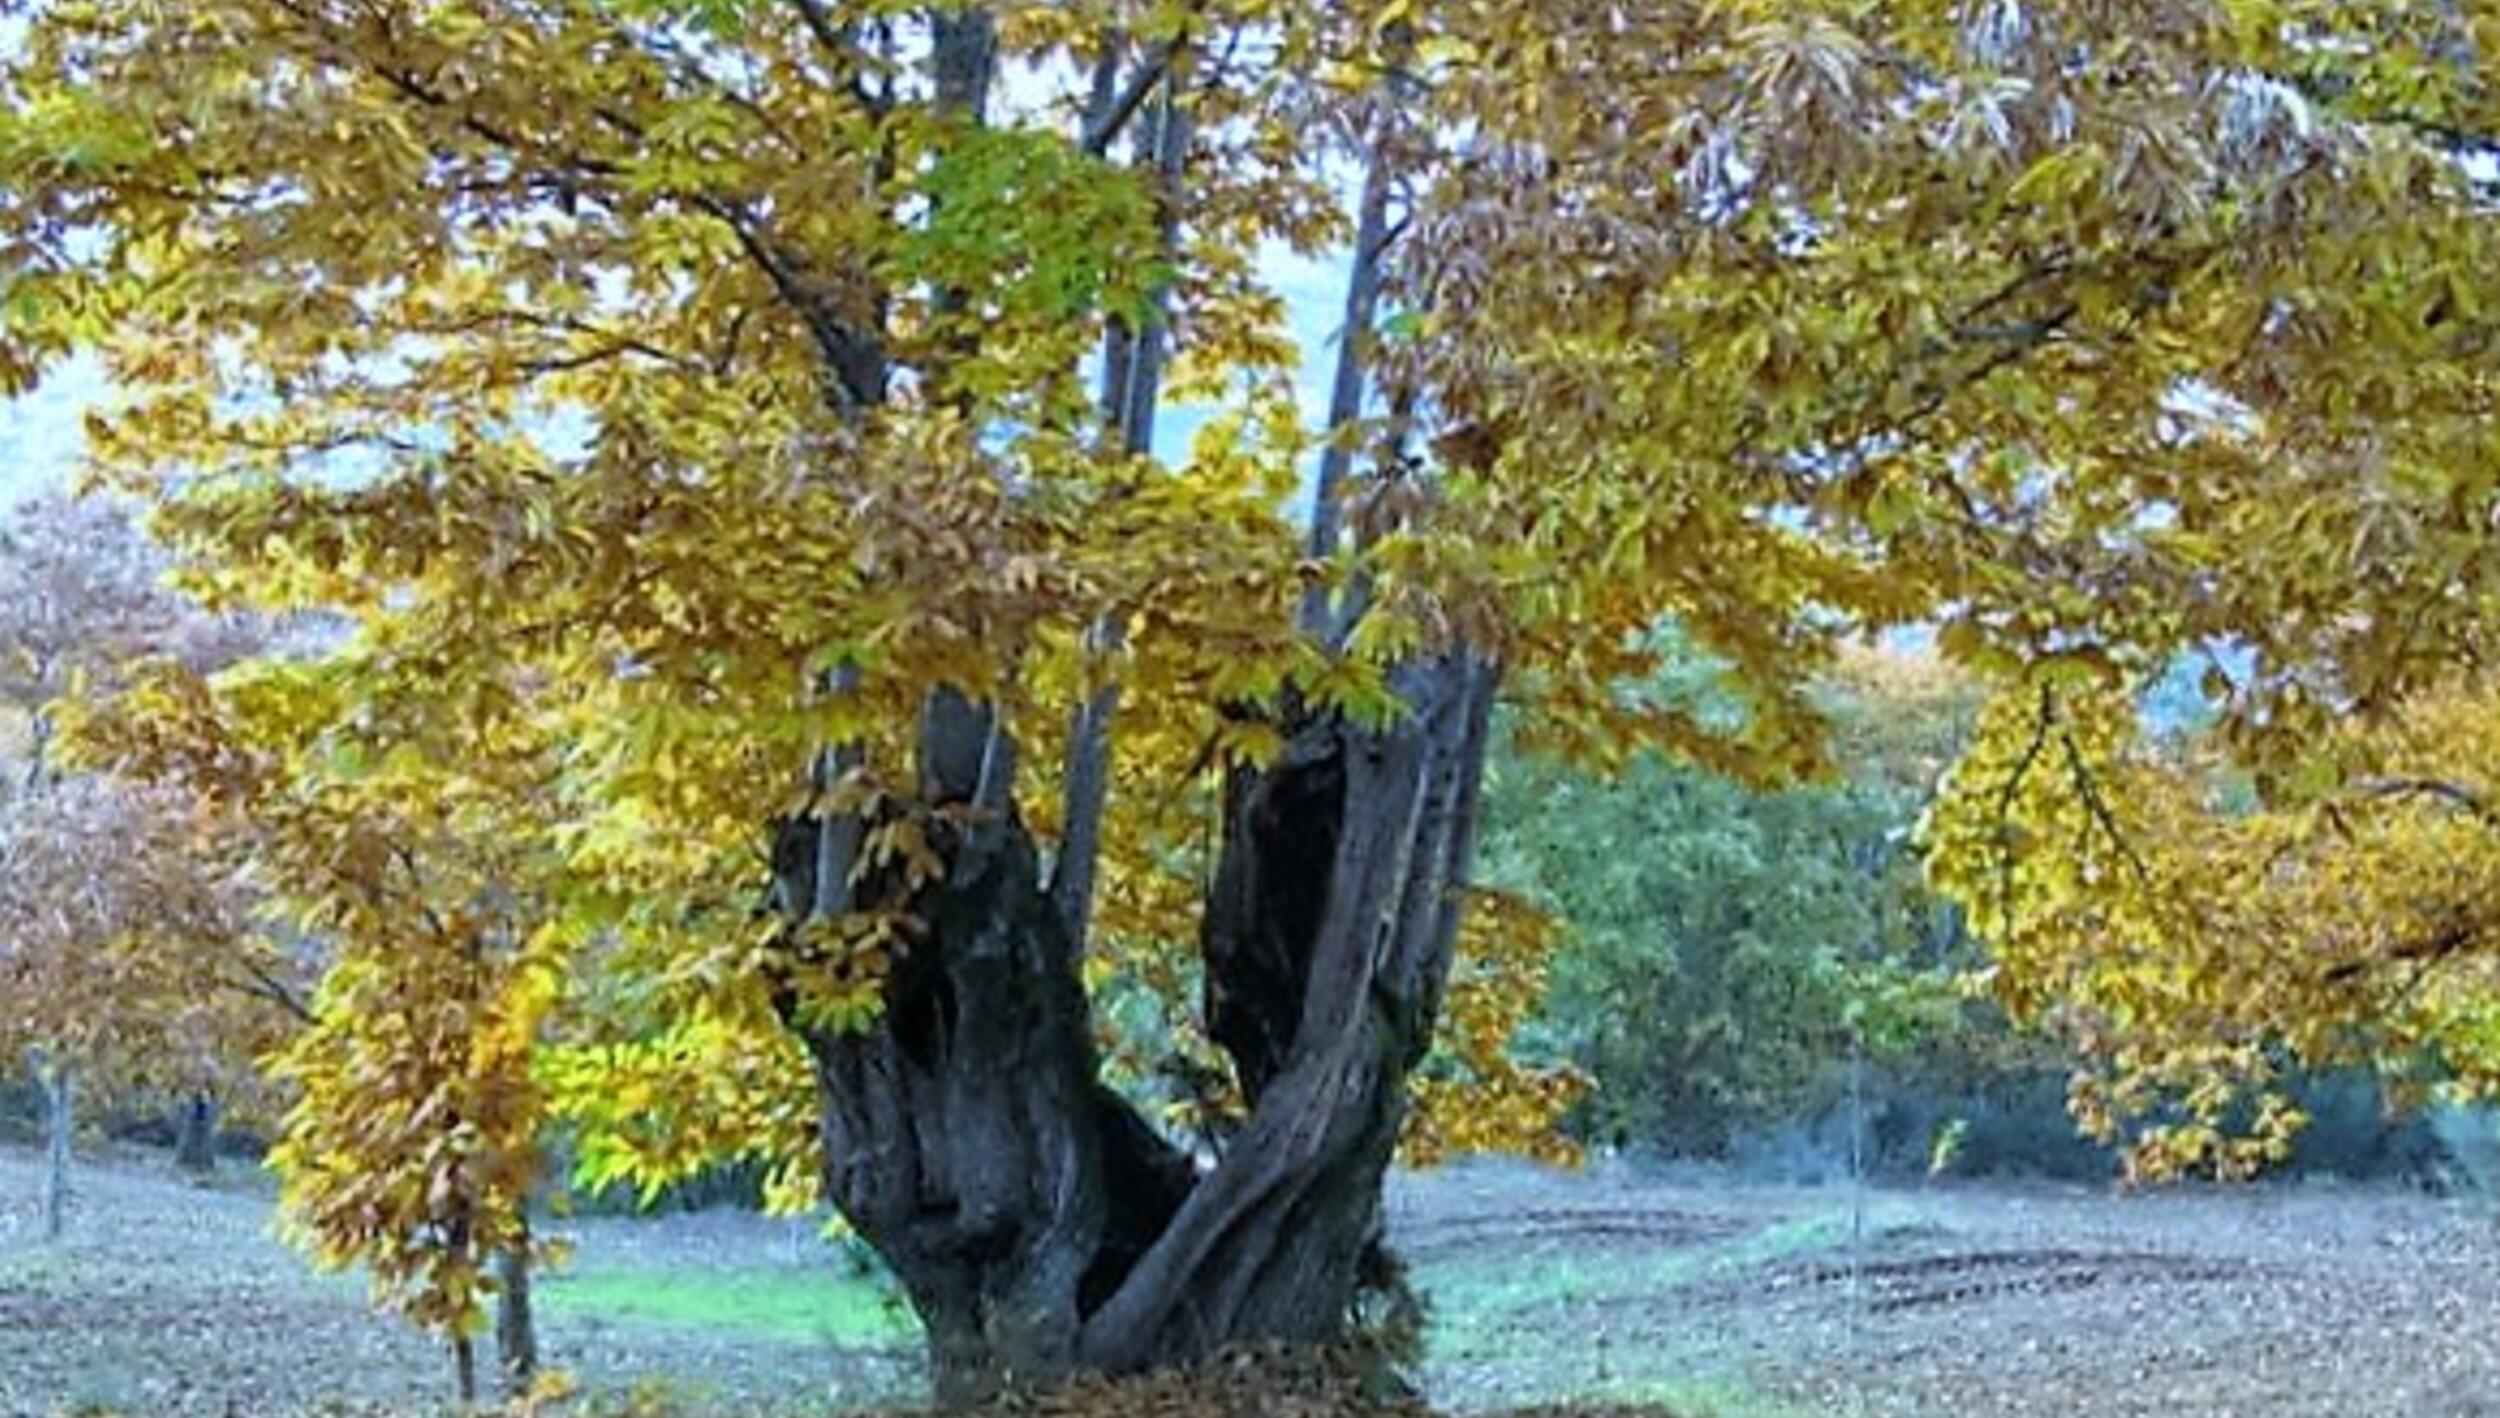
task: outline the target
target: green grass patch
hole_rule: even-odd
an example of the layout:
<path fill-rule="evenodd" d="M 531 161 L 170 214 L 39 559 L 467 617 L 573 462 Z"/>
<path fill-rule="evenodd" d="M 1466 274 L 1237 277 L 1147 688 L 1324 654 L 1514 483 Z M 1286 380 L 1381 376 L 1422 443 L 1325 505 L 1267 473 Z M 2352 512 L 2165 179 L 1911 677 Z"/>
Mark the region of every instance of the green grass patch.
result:
<path fill-rule="evenodd" d="M 1595 1304 L 1657 1295 L 1718 1272 L 1731 1272 L 1814 1253 L 1845 1242 L 1849 1231 L 1844 1213 L 1805 1216 L 1713 1244 L 1612 1255 L 1599 1247 L 1568 1243 L 1543 1251 L 1501 1251 L 1417 1266 L 1413 1279 L 1429 1298 L 1437 1335 L 1504 1327 L 1522 1312 L 1542 1307 Z"/>
<path fill-rule="evenodd" d="M 828 1343 L 849 1346 L 889 1346 L 913 1342 L 918 1330 L 908 1311 L 877 1286 L 832 1274 L 785 1270 L 728 1270 L 645 1267 L 599 1268 L 548 1276 L 540 1286 L 538 1300 L 548 1314 L 594 1318 L 617 1324 L 718 1332 L 798 1343 Z"/>
<path fill-rule="evenodd" d="M 1679 1318 L 1673 1295 L 1683 1287 L 1826 1251 L 1849 1238 L 1845 1211 L 1804 1216 L 1713 1243 L 1620 1252 L 1570 1239 L 1512 1249 L 1493 1242 L 1480 1253 L 1417 1266 L 1413 1279 L 1428 1299 L 1427 1367 L 1441 1382 L 1435 1393 L 1446 1407 L 1460 1411 L 1566 1401 L 1652 1404 L 1696 1418 L 1802 1418 L 1803 1411 L 1757 1390 L 1748 1358 L 1699 1313 Z"/>

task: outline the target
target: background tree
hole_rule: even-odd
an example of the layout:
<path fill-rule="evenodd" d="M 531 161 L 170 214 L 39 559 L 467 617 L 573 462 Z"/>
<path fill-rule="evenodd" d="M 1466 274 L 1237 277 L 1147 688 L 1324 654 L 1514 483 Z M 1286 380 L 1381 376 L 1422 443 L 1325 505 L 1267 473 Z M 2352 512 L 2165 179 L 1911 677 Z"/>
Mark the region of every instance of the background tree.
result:
<path fill-rule="evenodd" d="M 365 1267 L 382 1302 L 449 1339 L 461 1403 L 478 1397 L 474 1337 L 494 1296 L 506 1387 L 526 1394 L 537 1363 L 527 1284 L 532 1261 L 562 1250 L 531 1235 L 529 1200 L 543 1188 L 548 1106 L 538 1069 L 547 1020 L 561 998 L 578 943 L 541 893 L 550 826 L 530 809 L 546 801 L 547 750 L 517 697 L 479 703 L 457 742 L 353 717 L 352 682 L 368 649 L 355 646 L 314 661 L 268 661 L 228 673 L 212 698 L 197 678 L 169 665 L 142 679 L 106 714 L 81 719 L 75 742 L 83 753 L 109 757 L 249 827 L 239 841 L 272 916 L 323 947 L 325 967 L 300 1023 L 268 1062 L 290 1102 L 270 1161 L 284 1178 L 280 1210 L 288 1228 L 325 1268 Z"/>
<path fill-rule="evenodd" d="M 1826 690 L 1841 777 L 1768 791 L 1646 755 L 1609 782 L 1499 750 L 1488 778 L 1486 875 L 1529 892 L 1569 929 L 1539 1030 L 1597 1083 L 1578 1121 L 1593 1137 L 1718 1158 L 1778 1125 L 1813 1118 L 1839 1102 L 1860 1018 L 1872 1004 L 1920 983 L 1946 1021 L 1955 978 L 1979 964 L 1953 912 L 1924 892 L 1908 830 L 1960 746 L 1976 708 L 1975 686 L 1922 650 L 1850 652 Z M 1733 709 L 1704 702 L 1710 666 L 1686 657 L 1659 688 L 1705 714 Z"/>
<path fill-rule="evenodd" d="M 49 498 L 21 505 L 0 534 L 0 700 L 14 720 L 21 752 L 0 798 L 0 972 L 0 1056 L 28 1058 L 47 1088 L 49 1141 L 47 1229 L 57 1237 L 65 1221 L 77 1077 L 84 1075 L 92 1100 L 146 1096 L 181 1099 L 186 1114 L 198 1114 L 212 1096 L 251 1099 L 254 1054 L 269 1043 L 296 985 L 285 961 L 248 943 L 249 893 L 232 860 L 208 845 L 214 829 L 179 795 L 70 773 L 55 750 L 59 709 L 77 695 L 106 692 L 142 656 L 170 656 L 206 668 L 244 652 L 256 639 L 241 622 L 203 615 L 162 584 L 163 558 L 110 505 Z"/>
<path fill-rule="evenodd" d="M 1928 827 L 1939 885 L 1962 900 L 1995 947 L 1998 993 L 2019 1015 L 2055 1029 L 2084 1055 L 2071 1102 L 2094 1135 L 2128 1141 L 2132 1174 L 2153 1180 L 2195 1170 L 2242 1176 L 2287 1157 L 2308 1117 L 2292 1091 L 2303 1073 L 2357 1065 L 2380 1071 L 2400 1104 L 2440 1091 L 2469 1104 L 2494 1094 L 2492 935 L 2499 848 L 2489 804 L 2500 721 L 2492 695 L 2471 678 L 2391 719 L 2366 715 L 2334 733 L 2302 782 L 2259 795 L 2210 741 L 2159 742 L 2124 696 L 2051 685 L 1991 705 L 1979 745 L 1936 806 Z"/>
<path fill-rule="evenodd" d="M 52 497 L 15 506 L 0 540 L 0 691 L 20 737 L 19 778 L 30 786 L 58 773 L 50 749 L 55 733 L 54 705 L 65 697 L 92 688 L 102 690 L 127 664 L 146 655 L 178 652 L 187 632 L 204 625 L 163 582 L 164 560 L 133 530 L 123 512 L 104 502 Z"/>
<path fill-rule="evenodd" d="M 1380 1179 L 1453 979 L 1493 700 L 1511 702 L 1525 740 L 1610 764 L 1647 745 L 1758 774 L 1811 769 L 1826 738 L 1809 687 L 1843 637 L 1928 620 L 1951 658 L 2026 686 L 2138 675 L 2217 640 L 2260 643 L 2268 672 L 2231 711 L 2289 756 L 2344 704 L 2396 707 L 2489 642 L 2491 216 L 2452 149 L 2490 117 L 2491 18 L 2450 5 L 1635 3 L 712 5 L 220 1 L 181 8 L 40 2 L 0 75 L 0 236 L 13 266 L 0 368 L 20 383 L 69 346 L 97 342 L 135 398 L 95 430 L 100 460 L 154 497 L 209 595 L 353 618 L 335 717 L 439 741 L 497 726 L 520 697 L 560 755 L 567 902 L 612 969 L 714 1022 L 755 1077 L 801 1050 L 818 1095 L 824 1190 L 892 1266 L 926 1326 L 942 1394 L 1341 1333 L 1377 1245 Z M 1230 1145 L 1203 1167 L 1103 1082 L 1087 983 L 1110 905 L 1192 865 L 1201 1023 L 1247 1112 Z M 1354 236 L 1336 405 L 1307 526 L 1283 512 L 1308 442 L 1287 400 L 1277 306 L 1252 275 L 1263 242 L 1310 249 Z M 1666 621 L 1718 662 L 1742 721 L 1720 724 L 1644 693 Z M 1159 376 L 1217 409 L 1185 453 L 1141 443 Z M 1331 200 L 1332 157 L 1367 170 L 1352 221 Z"/>
<path fill-rule="evenodd" d="M 0 1044 L 37 1062 L 51 1092 L 47 1230 L 57 1237 L 64 1225 L 75 1089 L 93 1104 L 126 1098 L 185 1099 L 214 1092 L 248 1102 L 258 1097 L 251 1060 L 283 1034 L 290 1002 L 279 963 L 251 944 L 248 892 L 228 875 L 204 867 L 187 805 L 172 795 L 97 779 L 74 779 L 15 792 L 0 803 L 0 940 Z"/>

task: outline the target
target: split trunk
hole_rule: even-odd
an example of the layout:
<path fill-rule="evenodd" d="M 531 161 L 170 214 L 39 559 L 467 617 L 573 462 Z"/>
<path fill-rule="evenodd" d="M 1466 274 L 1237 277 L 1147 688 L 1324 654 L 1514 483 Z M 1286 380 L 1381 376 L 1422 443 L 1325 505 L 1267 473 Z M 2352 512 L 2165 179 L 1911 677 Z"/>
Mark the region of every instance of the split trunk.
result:
<path fill-rule="evenodd" d="M 1483 663 L 1454 655 L 1407 668 L 1396 684 L 1411 712 L 1378 731 L 1325 716 L 1300 716 L 1274 764 L 1233 774 L 1223 790 L 1223 836 L 1201 928 L 1207 1028 L 1230 1058 L 1250 1113 L 1219 1159 L 1202 1168 L 1101 1080 L 1077 947 L 1048 893 L 1033 839 L 995 788 L 999 735 L 986 713 L 949 695 L 934 701 L 922 733 L 922 807 L 933 824 L 964 823 L 939 844 L 949 866 L 941 881 L 898 899 L 888 883 L 848 880 L 860 822 L 787 822 L 776 859 L 782 901 L 823 903 L 816 877 L 833 871 L 839 894 L 905 903 L 924 928 L 892 964 L 879 1022 L 862 1033 L 804 1030 L 820 1082 L 829 1195 L 896 1273 L 924 1325 L 940 1400 L 955 1403 L 1085 1370 L 1128 1370 L 1196 1360 L 1242 1342 L 1338 1340 L 1381 1253 L 1381 1182 L 1400 1130 L 1405 1080 L 1427 1050 L 1456 936 L 1495 675 Z"/>

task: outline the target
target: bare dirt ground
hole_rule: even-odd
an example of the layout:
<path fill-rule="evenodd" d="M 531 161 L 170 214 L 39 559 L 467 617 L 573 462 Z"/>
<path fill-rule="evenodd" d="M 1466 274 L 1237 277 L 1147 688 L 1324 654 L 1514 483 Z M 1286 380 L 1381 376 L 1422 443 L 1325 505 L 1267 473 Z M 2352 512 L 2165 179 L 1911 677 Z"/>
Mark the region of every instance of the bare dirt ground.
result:
<path fill-rule="evenodd" d="M 26 1150 L 0 1148 L 0 1418 L 106 1413 L 260 1418 L 445 1412 L 452 1373 L 445 1349 L 369 1306 L 361 1277 L 319 1275 L 273 1233 L 273 1187 L 259 1175 L 229 1175 L 203 1186 L 154 1161 L 83 1165 L 76 1174 L 70 1233 L 56 1245 L 41 1236 L 39 1158 Z M 651 1413 L 789 1414 L 849 1409 L 911 1391 L 913 1356 L 887 1333 L 865 1346 L 851 1330 L 878 1310 L 805 1228 L 745 1215 L 718 1213 L 647 1220 L 582 1218 L 559 1225 L 581 1248 L 576 1272 L 541 1279 L 540 1332 L 547 1363 L 583 1377 L 585 1388 L 619 1409 L 636 1400 Z M 813 1287 L 835 1322 L 813 1327 L 805 1319 Z M 492 1364 L 491 1340 L 480 1337 L 481 1369 Z"/>
<path fill-rule="evenodd" d="M 2158 1414 L 2500 1417 L 2500 1232 L 2486 1203 L 2307 1188 L 2122 1197 L 2089 1190 L 1991 1187 L 1869 1192 L 1750 1187 L 1700 1177 L 1558 1176 L 1486 1163 L 1394 1183 L 1394 1230 L 1434 1308 L 1427 1382 L 1436 1401 L 1463 1410 L 1566 1399 L 1655 1400 L 1696 1415 Z M 39 1173 L 31 1153 L 0 1149 L 0 1415 L 90 1412 L 227 1415 L 433 1411 L 444 1399 L 442 1352 L 367 1308 L 356 1280 L 317 1277 L 271 1236 L 268 1187 L 248 1176 L 203 1189 L 148 1163 L 84 1168 L 71 1238 L 52 1246 L 36 1230 Z M 577 1267 L 543 1283 L 545 1348 L 613 1407 L 638 1390 L 650 1411 L 819 1414 L 913 1395 L 911 1348 L 876 1295 L 785 1222 L 720 1215 L 576 1221 Z"/>
<path fill-rule="evenodd" d="M 2121 1198 L 2100 1190 L 1958 1186 L 1921 1191 L 1794 1190 L 1678 1185 L 1599 1175 L 1557 1184 L 1492 1166 L 1406 1185 L 1398 1198 L 1404 1233 L 1442 1299 L 1433 1375 L 1439 1388 L 1481 1402 L 1555 1391 L 1664 1399 L 1681 1407 L 1734 1414 L 2361 1415 L 2500 1415 L 2500 1231 L 2486 1202 L 2307 1188 L 2172 1192 Z M 1541 1372 L 1518 1356 L 1543 1351 L 1552 1358 Z"/>

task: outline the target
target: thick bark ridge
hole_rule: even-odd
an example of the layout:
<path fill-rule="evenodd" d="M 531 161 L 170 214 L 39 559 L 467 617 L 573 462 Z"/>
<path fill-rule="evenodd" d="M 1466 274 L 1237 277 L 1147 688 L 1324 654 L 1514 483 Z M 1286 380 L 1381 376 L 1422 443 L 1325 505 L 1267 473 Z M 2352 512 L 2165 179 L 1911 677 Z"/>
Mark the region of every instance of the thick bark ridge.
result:
<path fill-rule="evenodd" d="M 1098 1081 L 1090 1018 L 1068 938 L 1039 887 L 1032 841 L 1013 819 L 973 827 L 952 844 L 949 877 L 913 903 L 925 929 L 890 967 L 880 1021 L 864 1033 L 807 1032 L 818 1074 L 831 1198 L 893 1269 L 924 1323 L 941 1398 L 952 1403 L 1076 1368 L 1080 1317 L 1147 1245 L 1193 1179 L 1187 1161 Z"/>
<path fill-rule="evenodd" d="M 1461 818 L 1472 806 L 1495 675 L 1465 655 L 1409 666 L 1395 681 L 1409 714 L 1377 732 L 1323 716 L 1300 724 L 1278 762 L 1228 784 L 1225 837 L 1202 935 L 1212 1019 L 1229 1019 L 1221 1034 L 1254 1108 L 1222 1160 L 1200 1184 L 1119 1293 L 1087 1322 L 1088 1356 L 1101 1367 L 1128 1368 L 1200 1358 L 1231 1343 L 1256 1340 L 1325 1341 L 1341 1336 L 1352 1310 L 1365 1253 L 1378 1238 L 1380 1187 L 1402 1116 L 1404 1079 L 1425 1050 L 1454 941 L 1471 835 Z"/>
<path fill-rule="evenodd" d="M 1241 1134 L 1206 1174 L 1102 1082 L 1076 947 L 1040 881 L 1034 844 L 999 787 L 997 725 L 958 695 L 934 696 L 922 724 L 920 806 L 950 870 L 905 902 L 918 927 L 888 971 L 881 1018 L 861 1033 L 802 1030 L 820 1082 L 829 1195 L 893 1269 L 925 1325 L 939 1399 L 959 1403 L 1086 1369 L 1124 1370 L 1194 1360 L 1241 1341 L 1331 1341 L 1344 1333 L 1379 1225 L 1380 1183 L 1398 1134 L 1404 1081 L 1427 1042 L 1454 935 L 1493 674 L 1476 661 L 1458 656 L 1409 669 L 1398 681 L 1412 713 L 1384 731 L 1313 715 L 1295 725 L 1284 758 L 1227 784 L 1225 837 L 1203 929 L 1212 1022 L 1255 1106 Z M 785 823 L 780 900 L 820 900 L 812 870 L 827 823 Z M 895 904 L 895 883 L 862 879 L 837 894 L 868 904 Z"/>

